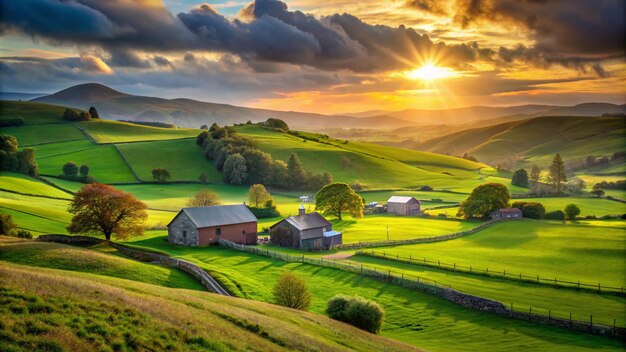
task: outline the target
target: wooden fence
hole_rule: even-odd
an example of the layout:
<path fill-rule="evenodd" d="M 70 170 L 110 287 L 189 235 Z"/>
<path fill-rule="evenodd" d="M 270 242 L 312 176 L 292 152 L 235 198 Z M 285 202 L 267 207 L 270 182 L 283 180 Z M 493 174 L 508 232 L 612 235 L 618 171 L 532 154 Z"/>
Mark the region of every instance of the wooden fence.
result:
<path fill-rule="evenodd" d="M 410 256 L 404 256 L 389 254 L 384 252 L 368 251 L 359 250 L 354 254 L 365 256 L 401 262 L 416 265 L 431 267 L 439 269 L 485 276 L 504 278 L 519 281 L 529 282 L 554 286 L 572 288 L 593 290 L 599 292 L 606 292 L 624 295 L 624 286 L 619 287 L 603 285 L 600 283 L 594 284 L 577 281 L 559 280 L 557 277 L 551 278 L 540 277 L 539 275 L 527 275 L 505 270 L 500 271 L 487 268 L 483 268 L 458 264 L 454 261 L 452 264 L 443 262 L 439 260 L 431 260 Z"/>
<path fill-rule="evenodd" d="M 589 320 L 578 320 L 570 312 L 569 316 L 558 316 L 552 313 L 552 309 L 539 309 L 528 306 L 528 312 L 519 305 L 511 304 L 507 306 L 500 302 L 472 295 L 455 290 L 450 285 L 430 279 L 388 270 L 383 270 L 365 265 L 355 265 L 349 262 L 344 263 L 322 258 L 313 258 L 302 255 L 297 256 L 261 249 L 257 247 L 238 244 L 221 239 L 219 244 L 224 247 L 288 262 L 296 262 L 337 269 L 369 277 L 414 290 L 418 290 L 441 298 L 462 306 L 475 310 L 490 312 L 510 318 L 525 320 L 551 326 L 556 326 L 570 330 L 590 333 L 626 341 L 626 328 L 617 325 L 617 319 L 603 317 L 601 320 L 607 322 L 612 320 L 613 324 L 599 324 L 597 315 L 594 322 L 593 316 L 589 316 Z"/>

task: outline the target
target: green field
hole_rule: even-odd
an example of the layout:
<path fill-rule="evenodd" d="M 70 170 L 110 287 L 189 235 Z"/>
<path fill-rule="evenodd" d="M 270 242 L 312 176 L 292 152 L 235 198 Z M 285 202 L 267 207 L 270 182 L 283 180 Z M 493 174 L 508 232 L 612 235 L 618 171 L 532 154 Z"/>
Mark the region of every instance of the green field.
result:
<path fill-rule="evenodd" d="M 17 127 L 3 127 L 1 133 L 11 135 L 17 138 L 20 146 L 22 147 L 57 142 L 81 140 L 85 139 L 85 136 L 74 126 L 70 124 L 49 124 L 45 125 L 29 125 Z"/>
<path fill-rule="evenodd" d="M 567 204 L 572 203 L 578 205 L 581 210 L 581 214 L 579 216 L 583 217 L 589 215 L 594 215 L 599 217 L 605 215 L 621 215 L 626 213 L 626 203 L 617 202 L 599 198 L 590 198 L 592 197 L 580 198 L 569 197 L 567 198 L 533 198 L 515 199 L 511 202 L 517 201 L 538 202 L 543 204 L 547 212 L 557 210 L 563 210 Z"/>
<path fill-rule="evenodd" d="M 151 170 L 158 167 L 166 168 L 171 174 L 171 181 L 189 180 L 193 180 L 197 181 L 202 172 L 206 172 L 208 176 L 209 181 L 215 183 L 222 183 L 223 179 L 222 175 L 213 164 L 205 158 L 200 147 L 196 146 L 195 139 L 183 139 L 179 140 L 148 142 L 127 143 L 117 145 L 120 151 L 139 176 L 142 181 L 153 181 Z"/>
<path fill-rule="evenodd" d="M 0 291 L 2 295 L 0 334 L 4 337 L 0 342 L 0 349 L 4 351 L 73 351 L 77 350 L 208 351 L 224 352 L 238 350 L 280 351 L 303 350 L 327 351 L 374 350 L 382 348 L 388 351 L 405 351 L 416 350 L 410 346 L 367 333 L 319 315 L 295 311 L 263 303 L 220 296 L 199 291 L 168 288 L 150 284 L 69 271 L 37 268 L 0 262 Z"/>
<path fill-rule="evenodd" d="M 626 222 L 622 220 L 604 221 L 585 221 L 563 224 L 559 222 L 524 220 L 497 224 L 472 235 L 451 241 L 400 246 L 377 249 L 391 255 L 412 256 L 461 265 L 522 274 L 531 276 L 538 275 L 542 277 L 584 282 L 594 284 L 601 283 L 607 286 L 620 287 L 626 283 L 626 268 L 623 261 L 626 256 Z"/>
<path fill-rule="evenodd" d="M 337 293 L 356 294 L 375 300 L 385 308 L 386 316 L 381 334 L 402 341 L 433 351 L 474 350 L 507 351 L 518 349 L 545 351 L 571 351 L 604 348 L 611 349 L 620 348 L 616 342 L 587 335 L 582 335 L 519 321 L 506 319 L 493 315 L 465 309 L 434 297 L 342 271 L 305 264 L 280 262 L 267 258 L 216 247 L 200 248 L 188 248 L 169 244 L 162 235 L 150 238 L 134 238 L 130 243 L 166 251 L 178 257 L 190 260 L 208 270 L 241 296 L 262 301 L 271 301 L 271 287 L 282 272 L 291 271 L 305 279 L 313 295 L 311 311 L 322 314 L 327 300 Z M 477 339 L 476 336 L 489 336 L 489 339 Z"/>
<path fill-rule="evenodd" d="M 85 122 L 81 122 L 77 124 L 99 143 L 116 143 L 127 142 L 148 141 L 163 140 L 178 139 L 196 137 L 199 132 L 194 129 L 164 128 L 145 126 L 128 123 L 104 120 L 93 120 Z"/>
<path fill-rule="evenodd" d="M 9 172 L 0 172 L 0 189 L 29 194 L 60 198 L 70 199 L 72 195 L 28 176 L 22 174 Z"/>
<path fill-rule="evenodd" d="M 0 119 L 8 119 L 18 117 L 22 117 L 27 125 L 54 123 L 62 122 L 63 113 L 66 108 L 61 106 L 32 102 L 0 101 Z"/>

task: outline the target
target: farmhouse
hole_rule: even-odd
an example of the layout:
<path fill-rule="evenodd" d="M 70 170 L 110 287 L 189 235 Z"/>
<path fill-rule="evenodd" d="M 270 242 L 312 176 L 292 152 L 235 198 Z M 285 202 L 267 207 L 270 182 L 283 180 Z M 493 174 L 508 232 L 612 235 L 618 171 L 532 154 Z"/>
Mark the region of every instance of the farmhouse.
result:
<path fill-rule="evenodd" d="M 522 212 L 520 209 L 516 208 L 502 208 L 490 213 L 491 219 L 494 220 L 510 219 L 521 218 L 523 217 Z"/>
<path fill-rule="evenodd" d="M 183 208 L 168 225 L 168 241 L 175 244 L 190 246 L 202 246 L 217 243 L 220 238 L 240 244 L 257 244 L 257 219 L 252 213 L 247 206 L 243 204 L 232 205 L 197 207 Z"/>
<path fill-rule="evenodd" d="M 419 214 L 420 210 L 420 201 L 413 197 L 403 196 L 391 196 L 387 202 L 387 208 L 388 213 L 392 214 L 403 215 L 415 215 Z"/>
<path fill-rule="evenodd" d="M 270 227 L 270 234 L 272 243 L 281 246 L 311 250 L 330 249 L 337 245 L 342 244 L 342 233 L 333 230 L 330 222 L 317 212 L 307 213 L 303 205 L 299 209 L 299 214 L 296 216 L 291 216 L 278 222 Z"/>

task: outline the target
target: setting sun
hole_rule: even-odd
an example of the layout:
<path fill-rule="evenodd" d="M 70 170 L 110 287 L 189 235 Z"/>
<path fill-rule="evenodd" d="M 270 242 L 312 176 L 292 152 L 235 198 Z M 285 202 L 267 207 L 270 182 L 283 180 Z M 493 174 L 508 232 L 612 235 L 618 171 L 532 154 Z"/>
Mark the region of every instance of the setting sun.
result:
<path fill-rule="evenodd" d="M 454 70 L 444 67 L 438 67 L 431 64 L 427 64 L 417 69 L 410 71 L 406 72 L 406 77 L 416 80 L 417 79 L 428 81 L 443 78 L 451 77 L 455 75 Z"/>

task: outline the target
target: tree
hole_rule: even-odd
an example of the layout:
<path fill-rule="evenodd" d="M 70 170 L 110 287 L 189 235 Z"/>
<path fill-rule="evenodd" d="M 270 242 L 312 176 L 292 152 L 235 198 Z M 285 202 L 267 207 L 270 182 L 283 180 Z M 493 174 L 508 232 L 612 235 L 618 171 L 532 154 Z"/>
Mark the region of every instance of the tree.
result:
<path fill-rule="evenodd" d="M 189 200 L 188 205 L 193 207 L 212 206 L 222 204 L 217 194 L 209 190 L 202 190 L 196 194 L 193 198 Z"/>
<path fill-rule="evenodd" d="M 223 166 L 223 171 L 224 177 L 226 182 L 230 184 L 240 185 L 245 183 L 247 179 L 247 171 L 246 164 L 245 160 L 241 154 L 236 153 L 228 156 Z"/>
<path fill-rule="evenodd" d="M 200 146 L 202 146 L 205 140 L 210 136 L 209 132 L 205 131 L 202 131 L 196 138 L 196 144 Z"/>
<path fill-rule="evenodd" d="M 152 174 L 153 178 L 154 179 L 162 183 L 165 183 L 168 179 L 172 178 L 170 173 L 167 169 L 163 168 L 156 168 L 152 170 Z"/>
<path fill-rule="evenodd" d="M 335 215 L 340 221 L 342 218 L 342 213 L 345 212 L 350 213 L 353 217 L 358 218 L 363 217 L 363 207 L 364 207 L 362 199 L 348 184 L 338 182 L 325 185 L 316 195 L 316 209 L 328 215 Z"/>
<path fill-rule="evenodd" d="M 574 221 L 581 212 L 580 208 L 575 204 L 569 204 L 564 208 L 564 212 L 567 218 L 568 219 Z"/>
<path fill-rule="evenodd" d="M 34 177 L 39 175 L 38 172 L 38 167 L 35 158 L 35 151 L 31 148 L 25 148 L 15 154 L 18 161 L 19 166 L 17 171 L 24 174 L 27 174 Z"/>
<path fill-rule="evenodd" d="M 384 314 L 384 310 L 376 302 L 368 300 L 359 296 L 355 296 L 335 295 L 328 303 L 326 313 L 333 319 L 345 322 L 363 330 L 373 333 L 378 333 L 382 325 Z"/>
<path fill-rule="evenodd" d="M 143 231 L 143 224 L 147 217 L 146 211 L 147 207 L 144 203 L 138 200 L 131 194 L 114 188 L 108 185 L 93 183 L 84 186 L 77 192 L 70 204 L 68 211 L 74 215 L 67 229 L 70 233 L 101 234 L 109 241 L 114 234 L 117 238 L 124 238 L 134 235 L 141 235 Z"/>
<path fill-rule="evenodd" d="M 309 292 L 305 281 L 299 278 L 290 272 L 286 272 L 281 275 L 273 289 L 274 298 L 276 303 L 282 306 L 300 310 L 308 310 L 311 299 L 311 295 Z"/>
<path fill-rule="evenodd" d="M 306 174 L 302 165 L 301 161 L 296 153 L 292 153 L 288 161 L 287 166 L 288 180 L 288 184 L 289 188 L 294 188 L 301 184 L 305 178 Z"/>
<path fill-rule="evenodd" d="M 287 188 L 289 182 L 288 169 L 287 163 L 281 160 L 274 160 L 272 167 L 272 175 L 271 179 L 270 184 L 273 185 L 285 188 Z"/>
<path fill-rule="evenodd" d="M 198 179 L 200 182 L 205 184 L 208 183 L 209 179 L 208 174 L 206 171 L 204 171 L 199 175 Z"/>
<path fill-rule="evenodd" d="M 523 169 L 516 170 L 512 176 L 512 179 L 511 184 L 516 186 L 523 187 L 528 187 L 528 183 L 529 177 L 527 170 Z"/>
<path fill-rule="evenodd" d="M 79 171 L 81 175 L 81 176 L 85 177 L 88 176 L 89 172 L 89 166 L 85 164 L 84 164 L 80 166 Z"/>
<path fill-rule="evenodd" d="M 200 126 L 200 129 L 203 130 L 208 130 L 208 126 L 205 124 L 204 124 Z"/>
<path fill-rule="evenodd" d="M 562 183 L 567 181 L 565 171 L 564 164 L 561 158 L 560 154 L 556 154 L 551 165 L 549 169 L 549 176 L 552 183 L 556 188 L 557 192 L 560 192 L 562 187 Z"/>
<path fill-rule="evenodd" d="M 595 184 L 592 189 L 591 193 L 595 195 L 599 198 L 605 194 L 605 192 L 600 184 Z"/>
<path fill-rule="evenodd" d="M 586 182 L 580 178 L 576 177 L 567 182 L 564 187 L 567 191 L 568 193 L 573 194 L 580 194 L 587 186 Z"/>
<path fill-rule="evenodd" d="M 549 212 L 545 214 L 544 218 L 550 220 L 564 220 L 565 218 L 565 213 L 561 210 L 557 210 L 555 211 Z"/>
<path fill-rule="evenodd" d="M 246 161 L 246 166 L 248 177 L 247 182 L 251 184 L 260 183 L 267 183 L 271 176 L 273 159 L 271 155 L 256 149 L 246 149 L 242 154 L 242 155 Z"/>
<path fill-rule="evenodd" d="M 250 204 L 254 204 L 255 207 L 258 208 L 260 204 L 264 204 L 271 199 L 270 193 L 266 189 L 264 185 L 260 184 L 254 184 L 249 188 L 248 195 L 248 199 Z"/>
<path fill-rule="evenodd" d="M 522 209 L 521 209 L 523 213 L 523 217 L 533 219 L 539 219 L 543 218 L 546 212 L 545 208 L 542 203 L 534 202 L 530 202 L 525 204 L 524 205 Z"/>
<path fill-rule="evenodd" d="M 530 173 L 530 180 L 531 180 L 535 182 L 539 182 L 541 173 L 541 169 L 535 165 L 533 165 L 533 166 Z"/>
<path fill-rule="evenodd" d="M 510 199 L 510 195 L 507 188 L 503 184 L 495 183 L 488 183 L 477 186 L 466 200 L 462 202 L 458 213 L 466 218 L 484 218 L 488 217 L 490 213 L 498 209 L 507 207 Z"/>
<path fill-rule="evenodd" d="M 266 126 L 269 127 L 284 130 L 288 132 L 289 128 L 286 122 L 280 119 L 274 118 L 268 118 L 265 123 Z"/>
<path fill-rule="evenodd" d="M 96 108 L 92 106 L 89 109 L 89 114 L 91 118 L 99 118 L 99 114 Z"/>
<path fill-rule="evenodd" d="M 68 163 L 64 164 L 62 170 L 64 175 L 68 177 L 75 177 L 78 175 L 79 169 L 77 165 L 75 163 L 71 162 L 66 162 Z"/>
<path fill-rule="evenodd" d="M 0 214 L 0 235 L 4 235 L 7 236 L 12 235 L 13 232 L 17 229 L 17 225 L 13 222 L 12 217 L 10 214 Z"/>

